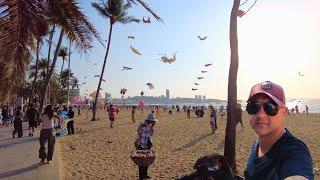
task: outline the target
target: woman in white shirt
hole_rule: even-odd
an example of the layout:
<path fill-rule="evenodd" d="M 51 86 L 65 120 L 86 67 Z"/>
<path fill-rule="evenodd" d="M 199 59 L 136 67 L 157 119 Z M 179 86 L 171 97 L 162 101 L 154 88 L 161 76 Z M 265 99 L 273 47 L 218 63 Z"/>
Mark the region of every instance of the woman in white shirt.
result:
<path fill-rule="evenodd" d="M 52 105 L 48 105 L 45 109 L 44 112 L 39 119 L 40 122 L 38 123 L 42 123 L 42 128 L 40 132 L 40 141 L 39 158 L 41 159 L 40 163 L 45 163 L 45 159 L 47 159 L 47 163 L 50 164 L 51 160 L 52 161 L 54 149 L 56 132 L 54 128 L 54 120 L 55 118 L 58 119 L 58 126 L 60 126 L 60 124 L 61 120 L 59 116 L 54 113 L 54 110 Z M 46 150 L 45 145 L 47 141 L 48 143 L 48 149 L 46 154 Z"/>

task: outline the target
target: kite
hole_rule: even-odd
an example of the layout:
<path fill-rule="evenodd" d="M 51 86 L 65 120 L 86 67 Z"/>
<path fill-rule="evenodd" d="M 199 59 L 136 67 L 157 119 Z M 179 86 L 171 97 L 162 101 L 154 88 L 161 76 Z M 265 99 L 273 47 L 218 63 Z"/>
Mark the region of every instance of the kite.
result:
<path fill-rule="evenodd" d="M 97 65 L 97 63 L 92 64 L 95 65 Z"/>
<path fill-rule="evenodd" d="M 100 77 L 100 75 L 96 75 L 93 77 Z"/>
<path fill-rule="evenodd" d="M 208 64 L 203 65 L 206 67 L 213 65 L 212 63 Z"/>
<path fill-rule="evenodd" d="M 145 85 L 148 85 L 150 89 L 154 89 L 154 85 L 152 83 L 148 83 Z"/>
<path fill-rule="evenodd" d="M 99 88 L 99 90 L 102 90 L 102 88 Z"/>
<path fill-rule="evenodd" d="M 173 58 L 168 58 L 166 54 L 158 54 L 161 55 L 165 55 L 161 57 L 160 61 L 164 62 L 165 63 L 169 63 L 170 64 L 176 61 L 176 53 L 177 53 L 176 51 L 173 55 Z"/>
<path fill-rule="evenodd" d="M 135 39 L 135 36 L 128 36 L 128 38 Z"/>
<path fill-rule="evenodd" d="M 201 84 L 195 83 L 195 85 L 199 85 Z"/>
<path fill-rule="evenodd" d="M 203 37 L 203 38 L 199 36 L 196 36 L 201 40 L 206 40 L 207 36 Z"/>
<path fill-rule="evenodd" d="M 207 71 L 201 71 L 201 73 L 207 73 Z"/>
<path fill-rule="evenodd" d="M 143 23 L 151 23 L 151 22 L 149 15 L 147 20 L 144 19 L 144 16 L 143 19 Z"/>
<path fill-rule="evenodd" d="M 86 78 L 88 77 L 83 77 Z"/>
<path fill-rule="evenodd" d="M 198 80 L 203 79 L 204 79 L 204 77 L 197 77 L 197 79 L 200 79 Z"/>
<path fill-rule="evenodd" d="M 144 92 L 142 90 L 140 94 L 141 94 L 142 97 L 144 94 Z"/>
<path fill-rule="evenodd" d="M 144 107 L 145 105 L 144 101 L 140 101 L 138 104 L 139 107 Z"/>
<path fill-rule="evenodd" d="M 199 89 L 193 88 L 192 87 L 192 91 L 198 90 Z"/>
<path fill-rule="evenodd" d="M 304 74 L 301 74 L 299 71 L 299 76 L 304 76 Z"/>
<path fill-rule="evenodd" d="M 103 79 L 101 80 L 105 82 L 107 80 Z"/>
<path fill-rule="evenodd" d="M 238 16 L 241 18 L 242 17 L 249 12 L 252 7 L 256 4 L 257 0 L 255 0 L 255 1 L 249 8 L 246 12 L 241 10 L 238 10 Z M 240 6 L 241 6 L 247 3 L 247 1 L 245 1 L 245 2 L 239 5 Z"/>
<path fill-rule="evenodd" d="M 245 12 L 241 10 L 238 10 L 238 15 L 240 18 L 245 15 Z"/>
<path fill-rule="evenodd" d="M 130 45 L 131 50 L 136 54 L 141 55 L 141 53 L 137 50 L 131 46 Z"/>
<path fill-rule="evenodd" d="M 106 103 L 109 104 L 113 101 L 113 99 L 110 95 L 106 100 Z"/>
<path fill-rule="evenodd" d="M 86 84 L 86 82 L 81 83 L 84 84 Z"/>
<path fill-rule="evenodd" d="M 126 93 L 127 89 L 128 88 L 123 88 L 120 90 L 120 94 L 124 95 Z"/>
<path fill-rule="evenodd" d="M 124 66 L 123 65 L 123 69 L 120 71 L 127 70 L 131 70 L 132 68 Z"/>

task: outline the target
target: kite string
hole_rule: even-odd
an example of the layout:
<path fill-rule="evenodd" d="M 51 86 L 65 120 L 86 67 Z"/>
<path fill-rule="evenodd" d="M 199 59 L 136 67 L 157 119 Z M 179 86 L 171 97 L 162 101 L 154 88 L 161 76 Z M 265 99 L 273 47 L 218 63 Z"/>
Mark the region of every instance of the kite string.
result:
<path fill-rule="evenodd" d="M 246 3 L 247 3 L 248 0 L 246 0 L 244 3 L 240 4 L 239 7 L 245 4 Z"/>
<path fill-rule="evenodd" d="M 255 1 L 250 7 L 244 14 L 244 15 L 248 13 L 252 7 L 256 4 L 257 0 L 255 0 Z"/>

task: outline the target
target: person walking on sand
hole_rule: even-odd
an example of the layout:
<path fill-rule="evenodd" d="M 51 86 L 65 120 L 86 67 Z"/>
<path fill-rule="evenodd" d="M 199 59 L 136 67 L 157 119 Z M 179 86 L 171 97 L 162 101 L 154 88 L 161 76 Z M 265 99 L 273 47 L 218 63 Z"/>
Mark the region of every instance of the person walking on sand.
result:
<path fill-rule="evenodd" d="M 135 123 L 135 117 L 136 107 L 134 106 L 132 106 L 131 114 L 132 122 Z"/>
<path fill-rule="evenodd" d="M 158 120 L 161 116 L 160 111 L 160 107 L 158 106 L 156 106 L 156 117 Z"/>
<path fill-rule="evenodd" d="M 24 115 L 24 112 L 23 114 L 22 109 L 20 105 L 17 109 L 17 111 L 15 113 L 14 125 L 13 138 L 15 138 L 15 134 L 18 133 L 18 138 L 21 138 L 23 135 L 22 123 Z"/>
<path fill-rule="evenodd" d="M 115 120 L 115 114 L 117 111 L 113 106 L 111 103 L 109 108 L 107 108 L 107 110 L 110 122 L 110 127 L 113 128 L 113 124 Z"/>
<path fill-rule="evenodd" d="M 75 114 L 73 110 L 73 107 L 71 106 L 70 105 L 67 115 L 69 118 L 69 122 L 67 124 L 68 135 L 74 134 L 74 114 Z"/>
<path fill-rule="evenodd" d="M 52 105 L 48 105 L 45 109 L 43 114 L 40 116 L 39 120 L 39 124 L 43 123 L 42 124 L 42 128 L 40 132 L 40 136 L 39 141 L 40 141 L 39 158 L 41 159 L 40 163 L 43 164 L 45 163 L 45 159 L 47 159 L 47 163 L 50 164 L 53 158 L 53 155 L 56 138 L 56 132 L 54 128 L 54 119 L 58 119 L 58 126 L 60 126 L 61 122 L 61 120 L 59 116 L 54 113 L 54 110 Z M 46 141 L 48 144 L 48 148 L 47 153 L 45 147 Z"/>
<path fill-rule="evenodd" d="M 303 142 L 292 135 L 288 129 L 284 128 L 284 120 L 288 110 L 286 103 L 285 94 L 282 87 L 270 81 L 267 81 L 254 85 L 251 89 L 247 103 L 246 109 L 249 115 L 249 121 L 252 128 L 258 136 L 258 139 L 254 141 L 251 153 L 249 157 L 244 175 L 246 180 L 270 180 L 279 179 L 284 180 L 294 179 L 301 180 L 314 179 L 313 168 L 313 164 L 311 156 L 307 146 Z"/>
<path fill-rule="evenodd" d="M 31 103 L 29 108 L 26 113 L 28 121 L 29 121 L 29 137 L 33 137 L 34 132 L 37 127 L 37 119 L 39 118 L 39 114 L 36 108 L 35 108 L 33 103 Z"/>
<path fill-rule="evenodd" d="M 190 106 L 186 108 L 188 109 L 186 110 L 187 112 L 187 118 L 191 119 L 190 118 L 191 107 Z"/>
<path fill-rule="evenodd" d="M 210 115 L 210 123 L 212 131 L 212 133 L 216 133 L 215 132 L 217 128 L 216 117 L 217 119 L 216 111 L 214 107 L 213 106 L 209 106 L 211 112 Z"/>
<path fill-rule="evenodd" d="M 138 150 L 149 150 L 152 148 L 152 144 L 151 137 L 153 136 L 154 132 L 154 126 L 157 120 L 154 115 L 153 113 L 152 113 L 148 115 L 148 117 L 144 120 L 145 121 L 140 123 L 137 130 L 139 139 L 140 140 L 139 143 Z M 139 166 L 139 179 L 141 180 L 145 179 L 149 179 L 152 177 L 148 176 L 148 166 L 143 166 L 145 167 Z"/>

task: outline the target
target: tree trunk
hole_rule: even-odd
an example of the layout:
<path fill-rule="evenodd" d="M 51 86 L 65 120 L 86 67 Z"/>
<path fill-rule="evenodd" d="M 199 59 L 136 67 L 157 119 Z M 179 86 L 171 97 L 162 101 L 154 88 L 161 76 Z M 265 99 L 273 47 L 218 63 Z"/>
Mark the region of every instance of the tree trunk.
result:
<path fill-rule="evenodd" d="M 35 74 L 32 86 L 31 92 L 29 96 L 28 108 L 30 106 L 31 102 L 33 99 L 35 86 L 38 75 L 38 71 L 39 59 L 40 43 L 40 40 L 37 40 L 37 46 L 36 50 L 37 48 L 36 61 L 36 67 Z"/>
<path fill-rule="evenodd" d="M 55 24 L 53 24 L 52 30 L 51 30 L 49 38 L 49 47 L 47 61 L 47 73 L 45 74 L 49 74 L 50 62 L 51 49 L 53 37 L 55 29 Z M 49 101 L 49 103 L 51 102 L 50 97 L 51 99 L 50 83 L 49 84 L 47 93 L 47 97 Z"/>
<path fill-rule="evenodd" d="M 108 41 L 107 48 L 104 60 L 104 62 L 102 70 L 100 77 L 100 78 L 96 94 L 95 100 L 93 106 L 93 116 L 91 121 L 95 121 L 96 119 L 96 111 L 97 103 L 99 92 L 101 85 L 101 83 L 102 81 L 105 68 L 105 66 L 106 64 L 109 51 L 111 38 L 112 33 L 113 23 L 110 22 L 110 27 Z"/>
<path fill-rule="evenodd" d="M 234 2 L 231 14 L 230 21 L 230 42 L 231 56 L 229 73 L 228 86 L 228 95 L 227 118 L 227 122 L 225 138 L 225 143 L 224 154 L 234 173 L 237 173 L 236 165 L 235 152 L 235 148 L 236 126 L 236 114 L 237 92 L 237 76 L 239 59 L 238 54 L 238 48 L 237 25 L 237 19 L 240 2 L 240 0 L 234 0 Z"/>
<path fill-rule="evenodd" d="M 41 100 L 40 106 L 39 113 L 42 113 L 43 105 L 44 107 L 44 102 L 48 87 L 51 80 L 57 60 L 59 51 L 61 46 L 64 34 L 64 32 L 65 31 L 61 30 L 58 42 L 56 47 L 56 51 L 55 51 L 53 60 L 52 65 L 50 68 L 49 74 L 47 74 L 45 84 L 45 86 L 42 91 L 41 96 L 42 97 Z"/>

